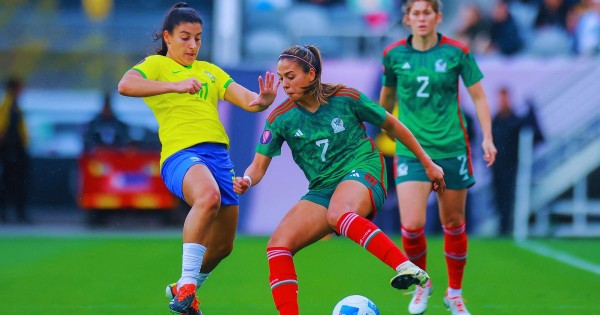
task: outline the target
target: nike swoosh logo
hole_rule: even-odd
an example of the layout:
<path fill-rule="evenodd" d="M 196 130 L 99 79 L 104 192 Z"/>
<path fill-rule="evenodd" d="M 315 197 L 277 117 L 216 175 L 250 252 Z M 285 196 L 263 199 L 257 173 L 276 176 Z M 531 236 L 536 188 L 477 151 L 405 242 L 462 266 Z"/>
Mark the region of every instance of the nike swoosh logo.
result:
<path fill-rule="evenodd" d="M 180 72 L 184 70 L 173 70 L 172 73 L 175 74 L 179 73 Z"/>

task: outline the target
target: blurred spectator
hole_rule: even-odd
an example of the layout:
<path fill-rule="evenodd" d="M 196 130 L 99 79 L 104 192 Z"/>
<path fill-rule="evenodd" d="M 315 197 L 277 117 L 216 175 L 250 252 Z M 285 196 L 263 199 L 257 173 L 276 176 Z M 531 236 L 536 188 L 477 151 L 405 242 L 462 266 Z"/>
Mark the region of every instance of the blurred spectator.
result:
<path fill-rule="evenodd" d="M 245 3 L 251 8 L 254 10 L 268 10 L 281 9 L 289 7 L 292 3 L 292 0 L 249 0 Z"/>
<path fill-rule="evenodd" d="M 486 52 L 489 48 L 490 44 L 490 21 L 486 18 L 484 16 L 479 6 L 475 4 L 469 4 L 467 5 L 461 6 L 460 19 L 461 22 L 455 35 L 456 39 L 466 44 L 473 52 L 478 54 Z"/>
<path fill-rule="evenodd" d="M 126 124 L 116 117 L 111 104 L 110 94 L 106 93 L 104 96 L 104 102 L 100 113 L 91 120 L 84 136 L 84 145 L 85 151 L 90 151 L 98 147 L 121 148 L 129 143 L 129 134 L 128 127 Z"/>
<path fill-rule="evenodd" d="M 597 54 L 600 50 L 600 0 L 582 0 L 580 4 L 572 8 L 568 15 L 567 26 L 569 32 L 573 38 L 573 49 L 576 54 L 584 55 L 588 56 Z"/>
<path fill-rule="evenodd" d="M 539 29 L 549 27 L 558 27 L 564 30 L 568 29 L 567 28 L 567 16 L 570 9 L 580 1 L 578 0 L 542 0 L 539 5 L 537 14 L 534 23 L 534 28 Z"/>
<path fill-rule="evenodd" d="M 516 23 L 509 11 L 508 4 L 502 0 L 498 0 L 495 5 L 492 12 L 492 23 L 490 32 L 491 40 L 491 48 L 493 51 L 497 51 L 504 55 L 512 55 L 520 51 L 523 47 L 523 40 L 521 37 L 520 32 Z"/>
<path fill-rule="evenodd" d="M 297 0 L 298 3 L 307 3 L 319 5 L 328 6 L 332 6 L 343 5 L 345 2 L 345 0 Z"/>
<path fill-rule="evenodd" d="M 523 117 L 517 116 L 513 109 L 509 88 L 504 87 L 499 90 L 499 111 L 495 116 L 492 123 L 492 132 L 494 141 L 498 150 L 495 163 L 492 167 L 494 197 L 496 212 L 500 219 L 498 233 L 504 237 L 512 233 L 515 192 L 518 161 L 519 134 L 522 128 L 527 127 L 532 128 L 534 132 L 534 139 L 535 143 L 543 142 L 543 136 L 538 124 L 534 105 L 530 101 L 528 113 Z"/>
<path fill-rule="evenodd" d="M 29 165 L 29 155 L 27 151 L 28 137 L 27 129 L 19 102 L 19 97 L 23 89 L 23 83 L 18 79 L 12 78 L 6 81 L 6 89 L 4 97 L 0 106 L 0 158 L 2 175 L 0 185 L 0 222 L 7 222 L 8 219 L 6 210 L 10 196 L 15 206 L 17 222 L 21 223 L 31 223 L 26 211 L 27 188 Z"/>
<path fill-rule="evenodd" d="M 394 10 L 394 3 L 390 0 L 347 0 L 346 3 L 349 8 L 356 13 L 362 16 L 369 27 L 374 30 L 377 29 L 384 29 L 389 26 L 390 20 L 390 12 Z"/>

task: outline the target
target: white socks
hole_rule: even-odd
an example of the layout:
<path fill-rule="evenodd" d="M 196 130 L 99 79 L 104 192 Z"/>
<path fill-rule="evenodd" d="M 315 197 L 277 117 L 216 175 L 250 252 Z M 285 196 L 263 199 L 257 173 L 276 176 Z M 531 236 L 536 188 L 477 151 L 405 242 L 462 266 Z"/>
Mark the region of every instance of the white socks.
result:
<path fill-rule="evenodd" d="M 462 289 L 453 289 L 449 287 L 447 290 L 447 295 L 448 297 L 452 297 L 461 296 L 462 294 Z"/>
<path fill-rule="evenodd" d="M 178 282 L 178 289 L 185 284 L 193 284 L 198 286 L 199 282 L 200 274 L 200 270 L 205 252 L 206 251 L 206 247 L 200 244 L 194 243 L 183 243 L 182 267 L 182 271 L 180 280 Z M 203 278 L 202 283 L 203 283 L 208 275 Z"/>

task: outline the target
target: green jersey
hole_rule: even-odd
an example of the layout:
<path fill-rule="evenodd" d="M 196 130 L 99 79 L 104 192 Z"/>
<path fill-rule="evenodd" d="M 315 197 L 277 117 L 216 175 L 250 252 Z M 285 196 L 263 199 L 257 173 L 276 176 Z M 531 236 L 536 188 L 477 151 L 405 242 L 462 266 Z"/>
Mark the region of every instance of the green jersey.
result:
<path fill-rule="evenodd" d="M 417 51 L 411 46 L 412 35 L 389 46 L 385 50 L 383 56 L 383 72 L 382 82 L 384 86 L 396 88 L 399 105 L 398 118 L 410 129 L 426 152 L 434 159 L 442 159 L 454 157 L 470 153 L 467 131 L 466 121 L 459 105 L 459 75 L 467 87 L 478 82 L 484 77 L 466 45 L 438 33 L 438 43 L 433 47 L 425 51 Z M 397 141 L 396 154 L 400 156 L 415 157 L 413 153 L 401 143 Z"/>
<path fill-rule="evenodd" d="M 352 170 L 357 169 L 363 170 L 373 175 L 382 183 L 387 183 L 383 180 L 385 175 L 385 165 L 382 154 L 376 149 L 373 141 L 367 135 L 364 121 L 379 127 L 386 118 L 385 109 L 355 89 L 342 88 L 328 99 L 327 104 L 322 104 L 316 112 L 309 112 L 292 100 L 288 99 L 271 112 L 265 124 L 265 128 L 259 143 L 256 148 L 256 152 L 271 157 L 280 155 L 283 142 L 286 141 L 291 150 L 295 163 L 301 168 L 309 182 L 309 189 L 325 189 L 333 187 Z"/>

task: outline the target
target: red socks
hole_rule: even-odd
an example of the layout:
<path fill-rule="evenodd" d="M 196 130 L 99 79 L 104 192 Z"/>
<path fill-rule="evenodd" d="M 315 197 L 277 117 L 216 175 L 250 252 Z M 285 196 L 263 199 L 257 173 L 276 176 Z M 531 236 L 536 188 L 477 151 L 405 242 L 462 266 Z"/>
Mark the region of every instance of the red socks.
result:
<path fill-rule="evenodd" d="M 336 224 L 336 228 L 339 234 L 347 237 L 365 248 L 375 256 L 394 270 L 402 263 L 408 260 L 408 259 L 386 234 L 382 232 L 379 228 L 370 221 L 352 212 L 348 212 L 343 215 Z"/>
<path fill-rule="evenodd" d="M 443 227 L 444 233 L 444 253 L 446 257 L 446 262 L 448 271 L 449 287 L 453 289 L 462 289 L 462 282 L 464 271 L 464 266 L 466 265 L 468 241 L 465 229 L 465 222 L 461 225 L 454 228 Z"/>
<path fill-rule="evenodd" d="M 409 259 L 415 264 L 422 269 L 426 271 L 427 245 L 426 238 L 424 232 L 424 227 L 418 228 L 419 229 L 410 230 L 404 227 L 401 227 L 402 238 L 402 242 L 404 250 Z"/>
<path fill-rule="evenodd" d="M 281 247 L 269 247 L 267 250 L 268 261 L 270 272 L 270 285 L 275 305 L 278 310 L 280 315 L 299 315 L 298 294 L 298 287 L 297 276 L 294 265 L 292 255 L 289 249 Z"/>

